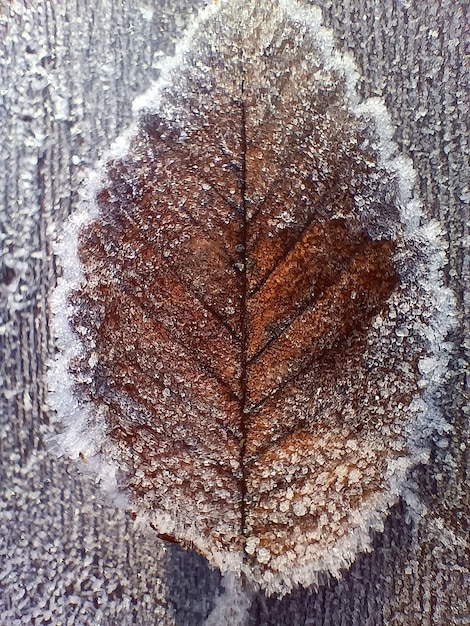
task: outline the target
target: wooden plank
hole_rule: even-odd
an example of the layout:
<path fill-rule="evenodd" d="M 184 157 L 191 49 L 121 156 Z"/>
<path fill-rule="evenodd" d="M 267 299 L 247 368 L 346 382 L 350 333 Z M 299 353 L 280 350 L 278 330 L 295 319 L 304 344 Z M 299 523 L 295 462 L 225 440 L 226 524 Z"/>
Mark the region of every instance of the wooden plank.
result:
<path fill-rule="evenodd" d="M 150 2 L 105 0 L 0 0 L 0 272 L 1 464 L 0 539 L 1 571 L 0 611 L 2 623 L 103 624 L 200 624 L 209 613 L 220 579 L 197 555 L 160 542 L 150 529 L 136 528 L 127 514 L 106 502 L 82 466 L 47 451 L 58 427 L 48 409 L 44 381 L 45 361 L 55 352 L 48 324 L 49 297 L 58 269 L 52 254 L 51 239 L 76 204 L 84 173 L 131 120 L 131 101 L 157 77 L 160 53 L 170 53 L 198 3 L 192 0 Z M 250 612 L 253 625 L 433 625 L 470 623 L 468 390 L 465 372 L 470 342 L 464 321 L 470 319 L 464 294 L 468 280 L 468 190 L 468 60 L 465 56 L 465 0 L 384 0 L 326 0 L 319 3 L 341 49 L 353 53 L 362 73 L 361 94 L 384 97 L 395 124 L 400 151 L 412 157 L 426 211 L 441 222 L 449 242 L 448 281 L 457 294 L 460 323 L 451 367 L 454 374 L 442 398 L 452 430 L 433 445 L 431 464 L 415 472 L 416 493 L 425 508 L 422 520 L 410 526 L 405 505 L 394 508 L 381 535 L 376 536 L 374 553 L 360 556 L 342 579 L 316 589 L 300 590 L 281 600 L 257 597 Z"/>

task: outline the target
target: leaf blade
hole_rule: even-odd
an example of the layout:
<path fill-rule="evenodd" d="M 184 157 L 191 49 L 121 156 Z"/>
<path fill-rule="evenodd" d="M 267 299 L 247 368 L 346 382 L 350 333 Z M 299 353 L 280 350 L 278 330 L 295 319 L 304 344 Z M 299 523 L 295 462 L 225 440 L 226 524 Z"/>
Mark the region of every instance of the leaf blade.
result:
<path fill-rule="evenodd" d="M 100 215 L 82 231 L 79 249 L 84 279 L 69 298 L 71 326 L 83 343 L 83 353 L 70 364 L 79 400 L 92 404 L 107 430 L 100 454 L 118 467 L 122 486 L 131 491 L 136 508 L 149 516 L 160 534 L 193 544 L 219 566 L 242 570 L 270 592 L 283 593 L 297 583 L 313 582 L 316 571 L 334 571 L 351 561 L 356 550 L 367 544 L 370 529 L 379 525 L 409 467 L 420 458 L 419 446 L 410 434 L 408 415 L 420 422 L 417 360 L 428 350 L 422 316 L 426 308 L 427 260 L 417 252 L 417 240 L 402 218 L 399 192 L 400 172 L 382 156 L 389 150 L 381 137 L 376 115 L 355 109 L 341 62 L 325 44 L 325 35 L 281 2 L 258 7 L 248 2 L 240 20 L 227 3 L 200 29 L 181 63 L 161 83 L 154 106 L 143 112 L 126 151 L 105 164 L 98 200 Z"/>

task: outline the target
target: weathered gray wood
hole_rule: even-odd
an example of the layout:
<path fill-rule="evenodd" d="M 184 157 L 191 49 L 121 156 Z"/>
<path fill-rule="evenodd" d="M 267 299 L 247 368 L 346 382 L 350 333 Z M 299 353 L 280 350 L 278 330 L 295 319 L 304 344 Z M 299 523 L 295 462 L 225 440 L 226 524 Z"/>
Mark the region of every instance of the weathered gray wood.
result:
<path fill-rule="evenodd" d="M 103 501 L 89 477 L 80 475 L 77 464 L 52 456 L 46 444 L 58 427 L 48 410 L 43 376 L 46 359 L 54 352 L 46 314 L 56 271 L 50 243 L 55 231 L 76 204 L 82 176 L 130 120 L 132 100 L 157 77 L 159 53 L 169 53 L 197 4 L 194 0 L 149 2 L 105 0 L 0 0 L 0 175 L 1 202 L 0 267 L 1 419 L 0 581 L 0 622 L 7 624 L 118 624 L 200 624 L 209 611 L 220 579 L 200 557 L 160 543 L 148 529 L 136 528 L 126 514 Z M 465 57 L 465 0 L 424 1 L 418 0 L 322 0 L 325 22 L 334 29 L 337 45 L 353 54 L 362 72 L 362 94 L 383 96 L 395 122 L 401 150 L 413 158 L 421 193 L 429 214 L 440 219 L 449 241 L 448 279 L 457 296 L 460 320 L 452 366 L 455 372 L 443 399 L 453 430 L 434 447 L 432 464 L 416 472 L 417 493 L 426 507 L 422 521 L 409 526 L 406 506 L 395 507 L 372 554 L 360 556 L 342 580 L 316 590 L 301 590 L 280 601 L 257 598 L 251 612 L 253 624 L 380 625 L 470 624 L 468 390 L 465 374 L 468 354 L 468 297 L 464 301 L 465 275 L 468 283 L 468 128 L 468 61 Z"/>

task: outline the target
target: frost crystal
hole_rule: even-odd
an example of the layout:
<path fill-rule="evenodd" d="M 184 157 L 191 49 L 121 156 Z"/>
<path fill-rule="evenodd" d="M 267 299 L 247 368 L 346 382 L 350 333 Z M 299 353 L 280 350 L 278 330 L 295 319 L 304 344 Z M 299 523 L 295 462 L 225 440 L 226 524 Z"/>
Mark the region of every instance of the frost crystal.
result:
<path fill-rule="evenodd" d="M 322 27 L 317 9 L 302 9 L 292 0 L 262 2 L 231 0 L 205 8 L 152 89 L 136 105 L 137 123 L 119 140 L 91 179 L 88 198 L 69 224 L 58 252 L 65 272 L 54 295 L 54 322 L 61 352 L 50 373 L 53 402 L 66 427 L 60 446 L 71 455 L 85 454 L 102 479 L 104 488 L 119 495 L 163 535 L 194 547 L 225 572 L 241 573 L 270 593 L 285 594 L 296 584 L 311 585 L 321 570 L 337 574 L 352 562 L 357 551 L 369 548 L 371 530 L 381 528 L 388 508 L 398 499 L 411 466 L 426 459 L 426 434 L 441 423 L 432 398 L 447 360 L 441 346 L 449 324 L 449 296 L 441 286 L 440 269 L 444 258 L 435 224 L 426 225 L 413 189 L 412 164 L 397 154 L 387 113 L 379 100 L 360 102 L 355 90 L 356 71 L 350 58 L 336 54 L 330 32 Z"/>

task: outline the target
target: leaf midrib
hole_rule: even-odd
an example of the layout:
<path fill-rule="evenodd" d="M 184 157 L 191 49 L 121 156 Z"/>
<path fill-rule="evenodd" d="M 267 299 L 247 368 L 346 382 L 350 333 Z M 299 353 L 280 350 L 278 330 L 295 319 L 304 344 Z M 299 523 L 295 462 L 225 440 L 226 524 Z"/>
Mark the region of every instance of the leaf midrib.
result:
<path fill-rule="evenodd" d="M 241 184 L 242 216 L 242 235 L 243 257 L 241 306 L 241 395 L 240 428 L 242 436 L 239 459 L 241 474 L 240 488 L 241 492 L 240 515 L 240 536 L 244 542 L 246 536 L 247 474 L 247 469 L 245 461 L 248 430 L 247 415 L 245 409 L 247 401 L 248 377 L 248 335 L 247 302 L 248 297 L 247 254 L 248 232 L 246 187 L 247 183 L 247 145 L 246 122 L 246 107 L 244 99 L 244 78 L 243 61 L 241 58 L 242 69 L 240 108 L 241 114 L 241 155 L 242 161 Z M 246 546 L 242 545 L 243 551 Z"/>

